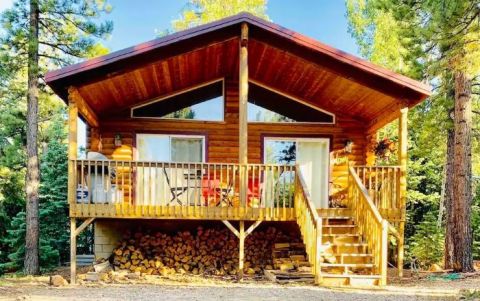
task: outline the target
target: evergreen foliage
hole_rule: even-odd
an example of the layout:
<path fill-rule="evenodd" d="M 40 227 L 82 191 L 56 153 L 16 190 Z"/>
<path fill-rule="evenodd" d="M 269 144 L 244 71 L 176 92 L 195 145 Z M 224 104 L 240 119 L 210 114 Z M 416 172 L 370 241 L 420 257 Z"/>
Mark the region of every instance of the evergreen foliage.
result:
<path fill-rule="evenodd" d="M 173 31 L 179 31 L 214 21 L 243 12 L 247 12 L 264 19 L 269 19 L 266 13 L 267 5 L 267 0 L 232 0 L 228 1 L 220 0 L 189 0 L 187 4 L 182 11 L 180 17 L 172 22 Z"/>
<path fill-rule="evenodd" d="M 41 158 L 41 163 L 42 181 L 40 189 L 40 204 L 39 208 L 40 226 L 40 264 L 42 269 L 50 269 L 59 265 L 60 262 L 67 262 L 69 254 L 69 231 L 68 208 L 66 190 L 67 192 L 67 148 L 65 142 L 66 135 L 62 115 L 58 115 L 52 123 L 46 134 L 48 138 L 49 142 L 46 146 Z M 23 265 L 25 250 L 25 233 L 26 229 L 25 218 L 25 212 L 22 207 L 21 210 L 13 217 L 7 230 L 5 237 L 1 242 L 9 249 L 8 260 L 1 265 L 5 271 L 11 271 L 20 270 Z"/>
<path fill-rule="evenodd" d="M 37 0 L 39 8 L 39 61 L 38 66 L 33 66 L 39 79 L 39 104 L 38 121 L 39 132 L 37 144 L 40 150 L 42 176 L 40 186 L 39 216 L 40 222 L 40 263 L 44 269 L 68 259 L 68 234 L 66 198 L 66 163 L 64 121 L 66 117 L 63 109 L 64 105 L 46 86 L 43 80 L 43 75 L 46 71 L 76 62 L 81 58 L 88 58 L 103 54 L 109 51 L 100 43 L 100 39 L 108 37 L 112 29 L 112 22 L 99 20 L 101 16 L 111 10 L 111 6 L 104 0 Z M 11 8 L 0 14 L 0 66 L 0 126 L 0 265 L 10 269 L 22 268 L 23 264 L 19 261 L 25 252 L 21 242 L 25 243 L 25 199 L 26 152 L 27 78 L 28 46 L 35 41 L 30 38 L 29 25 L 30 0 L 16 0 Z"/>
<path fill-rule="evenodd" d="M 426 101 L 412 110 L 409 115 L 409 142 L 407 224 L 406 232 L 409 257 L 422 257 L 423 263 L 432 263 L 439 260 L 437 252 L 433 251 L 430 259 L 424 257 L 429 252 L 423 253 L 422 245 L 429 243 L 432 250 L 440 250 L 444 245 L 437 235 L 433 239 L 423 237 L 429 232 L 437 233 L 432 212 L 438 212 L 441 205 L 442 183 L 446 161 L 447 131 L 453 128 L 451 116 L 454 107 L 455 93 L 455 84 L 454 75 L 460 73 L 471 79 L 472 85 L 474 112 L 479 106 L 478 98 L 480 71 L 480 2 L 476 0 L 445 1 L 441 0 L 416 1 L 406 0 L 346 0 L 347 14 L 350 32 L 356 40 L 362 55 L 372 61 L 390 69 L 420 80 L 428 80 L 434 87 L 434 94 Z M 480 174 L 479 114 L 473 118 L 473 174 Z M 381 133 L 395 140 L 395 125 L 384 128 Z M 478 222 L 478 209 L 474 201 L 472 214 L 473 223 Z M 480 243 L 478 232 L 473 224 L 475 244 Z"/>
<path fill-rule="evenodd" d="M 417 225 L 415 233 L 411 238 L 409 257 L 411 261 L 420 268 L 427 269 L 433 264 L 437 264 L 441 262 L 444 254 L 444 232 L 437 224 L 435 212 L 429 211 L 421 222 Z"/>

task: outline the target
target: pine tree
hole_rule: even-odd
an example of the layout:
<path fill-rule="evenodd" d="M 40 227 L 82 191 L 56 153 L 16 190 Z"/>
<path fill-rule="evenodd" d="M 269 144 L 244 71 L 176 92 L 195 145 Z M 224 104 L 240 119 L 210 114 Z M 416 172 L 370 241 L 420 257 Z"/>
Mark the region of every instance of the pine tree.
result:
<path fill-rule="evenodd" d="M 13 8 L 3 13 L 1 20 L 6 33 L 1 39 L 2 49 L 2 61 L 9 64 L 8 70 L 26 70 L 28 87 L 25 93 L 27 97 L 26 128 L 26 178 L 25 185 L 27 197 L 26 216 L 26 238 L 24 270 L 27 274 L 37 274 L 39 270 L 38 247 L 39 239 L 38 212 L 40 176 L 38 157 L 38 148 L 39 98 L 45 86 L 41 82 L 42 74 L 46 68 L 67 64 L 79 57 L 85 57 L 105 53 L 105 49 L 98 44 L 96 38 L 102 38 L 108 35 L 112 29 L 112 22 L 95 23 L 91 20 L 98 17 L 104 12 L 108 12 L 110 8 L 105 1 L 71 0 L 19 0 L 14 3 Z M 14 58 L 6 61 L 5 57 Z"/>
<path fill-rule="evenodd" d="M 49 131 L 49 142 L 41 158 L 41 167 L 42 181 L 40 187 L 40 237 L 47 241 L 51 248 L 58 251 L 61 262 L 67 262 L 69 255 L 69 227 L 67 193 L 68 170 L 67 159 L 67 147 L 65 143 L 66 133 L 63 120 L 59 115 Z"/>
<path fill-rule="evenodd" d="M 480 8 L 478 0 L 466 0 L 448 1 L 438 0 L 420 1 L 404 0 L 400 1 L 386 0 L 347 0 L 347 9 L 351 32 L 359 44 L 362 54 L 376 62 L 392 69 L 419 79 L 428 78 L 436 85 L 437 94 L 432 97 L 432 102 L 427 102 L 416 111 L 425 118 L 432 120 L 437 133 L 444 133 L 442 145 L 446 144 L 446 133 L 449 128 L 453 128 L 454 136 L 452 155 L 450 163 L 453 167 L 453 181 L 445 181 L 452 191 L 452 205 L 447 207 L 447 245 L 447 250 L 453 250 L 452 257 L 447 259 L 445 263 L 447 268 L 452 268 L 458 271 L 472 271 L 472 240 L 470 220 L 472 168 L 471 152 L 472 144 L 472 92 L 480 71 Z M 452 110 L 456 113 L 452 122 L 449 117 Z M 440 135 L 436 135 L 432 140 L 437 140 Z"/>
<path fill-rule="evenodd" d="M 42 182 L 40 188 L 40 196 L 39 213 L 40 221 L 39 260 L 40 268 L 44 269 L 50 269 L 56 266 L 61 262 L 65 262 L 68 260 L 69 248 L 69 233 L 68 206 L 66 193 L 67 189 L 67 148 L 65 142 L 66 137 L 65 124 L 60 113 L 52 122 L 51 126 L 47 129 L 45 134 L 49 142 L 43 151 L 40 163 L 42 176 Z M 2 242 L 9 247 L 11 251 L 8 257 L 9 261 L 3 264 L 1 264 L 5 270 L 19 270 L 23 265 L 25 254 L 26 216 L 25 211 L 23 210 L 15 215 L 10 225 Z"/>

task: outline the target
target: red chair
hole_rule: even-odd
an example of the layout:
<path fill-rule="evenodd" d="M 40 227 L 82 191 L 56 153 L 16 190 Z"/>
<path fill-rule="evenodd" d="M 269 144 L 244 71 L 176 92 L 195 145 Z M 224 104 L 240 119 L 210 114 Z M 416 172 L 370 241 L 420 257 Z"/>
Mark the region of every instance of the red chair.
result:
<path fill-rule="evenodd" d="M 261 207 L 261 205 L 262 185 L 261 181 L 257 178 L 258 179 L 253 179 L 249 178 L 248 181 L 247 202 L 247 206 L 257 208 Z"/>

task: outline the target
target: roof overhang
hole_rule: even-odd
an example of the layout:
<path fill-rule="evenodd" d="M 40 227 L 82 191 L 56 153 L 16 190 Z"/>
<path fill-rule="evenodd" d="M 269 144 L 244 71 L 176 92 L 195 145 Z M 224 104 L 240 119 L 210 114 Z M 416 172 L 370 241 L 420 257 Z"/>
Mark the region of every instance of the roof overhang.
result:
<path fill-rule="evenodd" d="M 63 100 L 68 101 L 68 87 L 77 87 L 88 104 L 101 116 L 111 109 L 128 107 L 187 88 L 200 82 L 222 77 L 238 77 L 238 47 L 241 23 L 249 23 L 249 72 L 251 79 L 295 96 L 311 104 L 332 112 L 338 111 L 349 114 L 367 123 L 366 127 L 370 127 L 375 123 L 391 121 L 400 107 L 412 107 L 430 95 L 431 89 L 428 85 L 401 75 L 282 27 L 249 14 L 244 13 L 173 34 L 47 73 L 46 82 Z"/>

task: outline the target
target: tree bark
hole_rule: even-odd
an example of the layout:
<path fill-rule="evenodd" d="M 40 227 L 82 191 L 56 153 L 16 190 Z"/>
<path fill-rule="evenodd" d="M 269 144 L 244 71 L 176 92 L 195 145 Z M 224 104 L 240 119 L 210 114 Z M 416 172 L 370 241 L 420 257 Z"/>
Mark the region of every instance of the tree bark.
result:
<path fill-rule="evenodd" d="M 454 236 L 454 221 L 453 198 L 453 175 L 454 153 L 454 148 L 455 144 L 454 137 L 454 130 L 449 128 L 447 135 L 447 151 L 445 173 L 444 199 L 445 219 L 445 253 L 444 255 L 445 269 L 453 269 Z"/>
<path fill-rule="evenodd" d="M 26 235 L 25 250 L 24 269 L 26 274 L 34 275 L 39 273 L 39 182 L 40 176 L 38 154 L 37 144 L 38 124 L 38 79 L 39 67 L 38 52 L 39 44 L 38 42 L 39 28 L 38 22 L 39 18 L 39 9 L 38 0 L 30 0 L 30 15 L 29 34 L 28 57 L 28 75 L 27 118 L 27 164 L 26 187 L 27 204 L 26 205 Z"/>
<path fill-rule="evenodd" d="M 454 244 L 452 260 L 454 270 L 460 272 L 468 272 L 473 271 L 472 246 L 472 233 L 470 217 L 471 215 L 472 190 L 471 185 L 472 174 L 471 151 L 472 113 L 471 86 L 471 82 L 463 72 L 457 71 L 455 75 L 455 106 L 454 129 L 454 153 L 453 197 L 453 222 L 452 227 L 453 237 L 450 238 Z"/>

